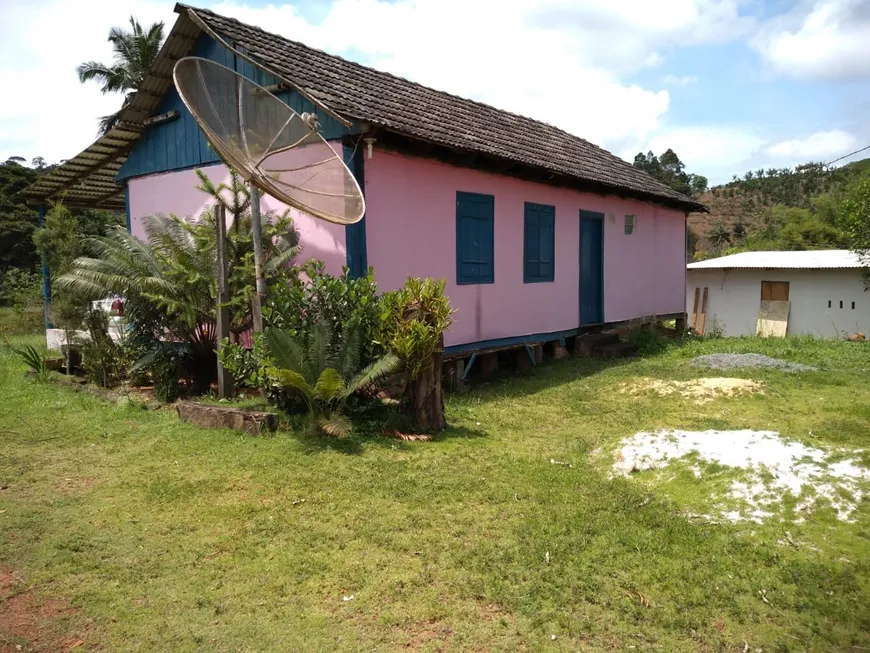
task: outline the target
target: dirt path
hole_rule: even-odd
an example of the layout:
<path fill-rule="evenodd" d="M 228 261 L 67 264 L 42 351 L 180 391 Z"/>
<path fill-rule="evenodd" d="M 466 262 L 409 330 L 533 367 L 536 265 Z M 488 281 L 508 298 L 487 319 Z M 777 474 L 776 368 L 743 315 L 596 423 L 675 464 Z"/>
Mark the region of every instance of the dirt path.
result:
<path fill-rule="evenodd" d="M 0 567 L 0 653 L 38 652 L 49 653 L 84 650 L 83 641 L 75 637 L 67 637 L 57 632 L 58 620 L 64 616 L 74 613 L 74 609 L 62 600 L 43 597 L 27 586 L 11 569 Z"/>

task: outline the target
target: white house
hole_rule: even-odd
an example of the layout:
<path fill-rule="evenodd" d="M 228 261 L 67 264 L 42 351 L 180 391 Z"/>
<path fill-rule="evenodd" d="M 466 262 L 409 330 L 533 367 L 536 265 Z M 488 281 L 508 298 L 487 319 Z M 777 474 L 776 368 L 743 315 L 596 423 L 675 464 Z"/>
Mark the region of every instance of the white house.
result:
<path fill-rule="evenodd" d="M 870 335 L 870 295 L 864 288 L 861 263 L 854 253 L 844 250 L 824 250 L 820 251 L 768 251 L 746 252 L 689 264 L 687 268 L 687 311 L 690 324 L 699 328 L 702 322 L 707 333 L 715 329 L 728 336 L 756 335 L 762 301 L 765 313 L 773 305 L 779 312 L 779 325 L 787 315 L 787 334 L 811 334 L 817 337 L 840 338 L 859 332 Z"/>

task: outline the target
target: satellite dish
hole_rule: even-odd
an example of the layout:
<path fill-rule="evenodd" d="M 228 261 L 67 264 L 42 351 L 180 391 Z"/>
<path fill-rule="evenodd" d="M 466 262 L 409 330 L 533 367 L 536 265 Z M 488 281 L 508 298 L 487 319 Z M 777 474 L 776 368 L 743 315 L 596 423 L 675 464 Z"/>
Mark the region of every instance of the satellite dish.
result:
<path fill-rule="evenodd" d="M 365 212 L 365 202 L 358 183 L 342 159 L 317 131 L 317 117 L 313 114 L 299 114 L 270 92 L 227 67 L 203 58 L 185 56 L 176 63 L 173 74 L 175 85 L 183 101 L 218 154 L 244 178 L 264 192 L 298 210 L 337 224 L 351 224 L 361 220 Z"/>

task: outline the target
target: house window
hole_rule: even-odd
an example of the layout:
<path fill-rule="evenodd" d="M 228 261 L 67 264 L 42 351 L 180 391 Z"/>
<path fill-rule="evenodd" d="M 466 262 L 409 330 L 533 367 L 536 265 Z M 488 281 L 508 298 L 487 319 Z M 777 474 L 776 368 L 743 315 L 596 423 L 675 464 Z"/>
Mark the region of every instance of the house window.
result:
<path fill-rule="evenodd" d="M 789 282 L 761 281 L 761 301 L 788 301 L 789 297 Z"/>
<path fill-rule="evenodd" d="M 527 203 L 524 208 L 524 253 L 523 257 L 524 273 L 524 283 L 547 282 L 554 282 L 555 212 L 555 206 Z"/>
<path fill-rule="evenodd" d="M 494 196 L 463 192 L 457 192 L 456 209 L 456 230 L 457 284 L 483 284 L 494 283 Z"/>
<path fill-rule="evenodd" d="M 636 215 L 624 215 L 624 231 L 625 235 L 631 235 L 635 232 L 636 226 Z"/>

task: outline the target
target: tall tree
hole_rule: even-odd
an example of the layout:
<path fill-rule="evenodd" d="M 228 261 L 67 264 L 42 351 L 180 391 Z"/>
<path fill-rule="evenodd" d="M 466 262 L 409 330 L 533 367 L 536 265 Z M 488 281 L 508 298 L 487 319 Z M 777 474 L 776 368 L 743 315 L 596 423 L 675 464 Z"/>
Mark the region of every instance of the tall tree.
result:
<path fill-rule="evenodd" d="M 125 93 L 124 106 L 129 102 L 144 80 L 159 52 L 163 42 L 164 32 L 164 24 L 160 22 L 152 24 L 147 30 L 142 28 L 139 22 L 132 17 L 130 18 L 131 32 L 115 26 L 110 30 L 108 40 L 112 45 L 114 53 L 114 63 L 109 65 L 93 61 L 83 63 L 76 68 L 81 83 L 95 80 L 102 84 L 101 93 L 120 92 Z M 106 133 L 118 122 L 120 111 L 100 118 L 99 126 L 100 134 Z"/>
<path fill-rule="evenodd" d="M 697 195 L 706 191 L 708 187 L 708 180 L 705 176 L 686 173 L 684 164 L 673 150 L 669 148 L 658 157 L 651 151 L 646 154 L 638 153 L 634 160 L 633 165 L 649 174 L 673 189 L 688 196 Z"/>
<path fill-rule="evenodd" d="M 865 266 L 864 276 L 865 289 L 870 290 L 870 177 L 852 185 L 843 204 L 843 219 L 850 249 L 858 254 L 860 262 Z"/>

